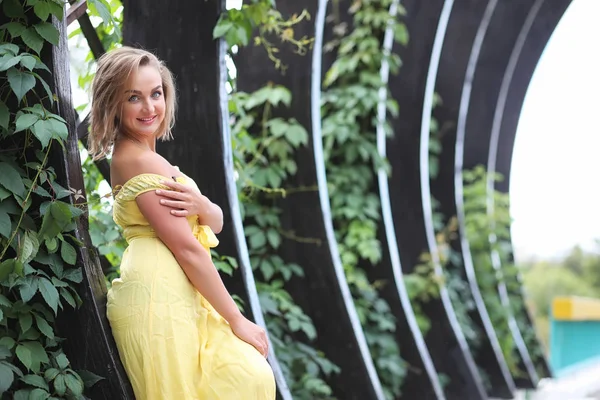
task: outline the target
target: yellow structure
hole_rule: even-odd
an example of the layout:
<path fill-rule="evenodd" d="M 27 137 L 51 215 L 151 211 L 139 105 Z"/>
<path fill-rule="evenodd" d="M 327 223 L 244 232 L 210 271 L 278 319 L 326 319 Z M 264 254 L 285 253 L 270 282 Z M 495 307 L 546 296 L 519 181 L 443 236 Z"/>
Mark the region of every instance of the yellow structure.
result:
<path fill-rule="evenodd" d="M 600 299 L 596 299 L 580 297 L 557 297 L 553 299 L 552 308 L 552 315 L 555 320 L 577 321 L 592 320 L 600 321 Z"/>

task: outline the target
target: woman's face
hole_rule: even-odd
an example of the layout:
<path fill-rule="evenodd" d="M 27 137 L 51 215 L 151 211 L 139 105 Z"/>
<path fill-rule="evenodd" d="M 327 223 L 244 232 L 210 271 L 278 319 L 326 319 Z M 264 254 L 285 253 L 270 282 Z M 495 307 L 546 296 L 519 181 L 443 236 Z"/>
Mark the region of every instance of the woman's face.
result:
<path fill-rule="evenodd" d="M 159 71 L 153 66 L 142 66 L 130 76 L 126 86 L 123 105 L 121 116 L 121 124 L 127 134 L 131 135 L 141 140 L 150 136 L 154 137 L 165 116 L 165 102 L 162 85 L 162 80 Z"/>

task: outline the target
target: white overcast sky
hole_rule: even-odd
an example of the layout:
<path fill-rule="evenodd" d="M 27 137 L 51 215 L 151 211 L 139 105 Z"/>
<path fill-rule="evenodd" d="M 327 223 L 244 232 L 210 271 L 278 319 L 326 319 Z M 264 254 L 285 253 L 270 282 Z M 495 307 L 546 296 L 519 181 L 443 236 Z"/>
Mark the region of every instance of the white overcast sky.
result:
<path fill-rule="evenodd" d="M 574 0 L 557 27 L 540 61 L 528 90 L 518 128 L 511 174 L 511 210 L 514 220 L 512 229 L 514 246 L 520 259 L 530 256 L 553 257 L 563 254 L 576 244 L 591 248 L 595 239 L 600 239 L 600 119 L 600 24 L 597 19 L 600 14 L 600 0 Z"/>

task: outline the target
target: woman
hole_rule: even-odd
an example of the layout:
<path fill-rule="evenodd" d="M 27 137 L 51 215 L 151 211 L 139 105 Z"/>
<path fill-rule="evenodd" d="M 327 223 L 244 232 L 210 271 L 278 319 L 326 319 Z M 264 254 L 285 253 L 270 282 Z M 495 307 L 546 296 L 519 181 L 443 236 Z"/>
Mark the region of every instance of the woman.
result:
<path fill-rule="evenodd" d="M 170 139 L 175 113 L 175 89 L 171 73 L 152 53 L 124 46 L 101 57 L 92 88 L 90 151 L 95 159 L 106 156 L 112 150 L 111 181 L 116 192 L 112 217 L 123 229 L 128 245 L 121 264 L 121 277 L 114 281 L 108 295 L 107 314 L 121 359 L 131 382 L 137 399 L 152 400 L 222 399 L 227 400 L 270 400 L 275 398 L 275 386 L 272 372 L 266 360 L 268 343 L 264 330 L 243 316 L 227 291 L 210 257 L 210 248 L 219 244 L 212 230 L 219 232 L 222 226 L 222 211 L 200 193 L 195 183 L 155 152 L 156 139 Z M 182 190 L 178 194 L 169 189 Z"/>

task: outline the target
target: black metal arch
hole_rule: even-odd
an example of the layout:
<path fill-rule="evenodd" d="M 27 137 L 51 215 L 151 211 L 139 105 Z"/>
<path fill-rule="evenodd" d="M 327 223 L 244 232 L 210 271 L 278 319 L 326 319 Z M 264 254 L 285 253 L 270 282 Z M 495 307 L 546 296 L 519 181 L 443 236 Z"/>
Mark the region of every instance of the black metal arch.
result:
<path fill-rule="evenodd" d="M 463 93 L 464 103 L 460 110 L 457 146 L 463 146 L 462 154 L 463 158 L 458 157 L 455 164 L 456 186 L 462 186 L 462 171 L 477 165 L 478 149 L 481 144 L 487 147 L 491 125 L 493 120 L 493 107 L 486 107 L 490 102 L 495 103 L 500 86 L 503 72 L 507 67 L 509 57 L 515 42 L 519 36 L 520 29 L 505 31 L 506 24 L 510 22 L 512 26 L 519 27 L 526 23 L 528 11 L 531 7 L 535 7 L 535 0 L 530 0 L 512 4 L 505 2 L 496 3 L 487 28 L 481 44 L 481 52 L 477 61 L 474 65 L 470 82 L 465 82 L 465 86 L 469 85 L 468 93 Z M 513 314 L 509 313 L 506 323 L 508 330 L 513 338 L 517 352 L 518 368 L 526 375 L 512 376 L 519 387 L 531 388 L 536 386 L 539 379 Z M 500 282 L 497 290 L 504 308 L 510 309 L 510 303 L 505 283 Z M 496 270 L 500 269 L 497 254 L 489 254 L 490 261 Z M 462 191 L 458 191 L 456 201 L 457 207 L 462 208 Z"/>
<path fill-rule="evenodd" d="M 429 182 L 428 151 L 430 119 L 435 82 L 444 40 L 453 12 L 453 1 L 437 1 L 433 2 L 409 1 L 403 2 L 408 14 L 406 22 L 412 38 L 407 47 L 397 50 L 404 62 L 399 75 L 390 78 L 389 86 L 393 98 L 398 101 L 401 116 L 393 121 L 394 136 L 388 141 L 388 155 L 392 170 L 390 181 L 390 196 L 399 253 L 404 273 L 410 273 L 418 262 L 420 253 L 425 250 L 431 253 L 436 263 L 436 273 L 442 274 L 437 254 L 437 245 L 434 238 Z M 479 399 L 487 397 L 482 381 L 459 325 L 446 288 L 442 286 L 439 299 L 433 299 L 422 308 L 433 325 L 425 340 L 437 371 L 446 375 L 449 381 L 444 389 L 446 397 L 452 399 Z"/>
<path fill-rule="evenodd" d="M 502 79 L 502 85 L 498 95 L 490 138 L 487 165 L 488 172 L 500 172 L 504 176 L 504 180 L 500 182 L 488 183 L 488 190 L 509 191 L 512 155 L 518 122 L 525 96 L 531 79 L 542 53 L 561 18 L 572 0 L 549 1 L 545 0 L 538 0 L 530 10 L 526 22 L 523 26 L 511 54 L 508 66 Z M 547 360 L 544 356 L 541 344 L 537 344 L 537 349 L 530 349 L 539 377 L 551 377 L 551 372 Z M 533 325 L 527 309 L 523 307 L 522 312 L 533 330 Z M 523 292 L 517 294 L 523 296 Z"/>
<path fill-rule="evenodd" d="M 400 346 L 402 358 L 410 365 L 402 386 L 402 398 L 436 399 L 443 400 L 445 396 L 436 370 L 417 322 L 403 278 L 402 266 L 400 261 L 389 193 L 389 178 L 385 169 L 381 168 L 378 172 L 378 185 L 382 216 L 382 220 L 380 228 L 380 238 L 383 256 L 380 265 L 367 271 L 371 279 L 389 282 L 381 290 L 382 295 L 388 303 L 397 321 L 396 332 L 396 339 Z M 385 126 L 388 91 L 386 85 L 389 79 L 389 61 L 384 60 L 380 69 L 380 77 L 384 85 L 379 92 L 377 139 L 378 153 L 386 159 L 386 146 L 387 138 Z M 393 46 L 393 31 L 389 26 L 385 32 L 383 43 L 383 52 L 389 54 Z M 389 14 L 391 18 L 397 18 L 398 9 L 400 1 L 396 0 L 391 3 Z"/>
<path fill-rule="evenodd" d="M 294 26 L 296 38 L 305 35 L 315 38 L 312 51 L 302 56 L 294 54 L 284 46 L 278 55 L 288 67 L 284 75 L 275 69 L 272 61 L 268 59 L 262 48 L 252 47 L 242 48 L 234 59 L 238 73 L 237 82 L 239 90 L 251 92 L 270 82 L 283 85 L 292 92 L 292 104 L 289 110 L 277 109 L 273 114 L 279 117 L 293 117 L 309 131 L 309 146 L 297 150 L 295 155 L 298 171 L 287 183 L 290 187 L 317 188 L 312 190 L 289 193 L 281 203 L 283 228 L 294 232 L 296 236 L 317 239 L 319 244 L 290 240 L 285 240 L 281 247 L 281 254 L 283 258 L 302 266 L 305 277 L 292 279 L 286 287 L 296 302 L 312 320 L 317 330 L 316 346 L 325 352 L 326 356 L 340 367 L 341 372 L 326 379 L 337 399 L 384 399 L 383 391 L 371 357 L 346 279 L 338 251 L 332 223 L 322 146 L 321 121 L 321 88 L 323 67 L 330 61 L 324 60 L 323 49 L 328 0 L 303 0 L 296 3 L 284 2 L 277 3 L 277 8 L 285 17 L 305 9 L 311 14 L 311 21 Z"/>
<path fill-rule="evenodd" d="M 486 123 L 491 124 L 493 107 L 488 107 L 485 99 L 495 97 L 499 83 L 493 79 L 499 72 L 504 70 L 515 39 L 519 34 L 519 30 L 506 30 L 507 25 L 520 27 L 527 18 L 527 12 L 532 5 L 531 0 L 518 3 L 499 2 L 494 0 L 489 2 L 482 16 L 475 41 L 467 53 L 461 52 L 465 45 L 463 32 L 458 32 L 445 47 L 448 58 L 449 69 L 439 73 L 440 92 L 444 101 L 441 114 L 445 118 L 456 121 L 456 136 L 452 133 L 445 137 L 445 145 L 441 165 L 441 175 L 436 185 L 443 188 L 441 200 L 449 215 L 455 212 L 459 218 L 461 237 L 461 248 L 467 276 L 480 313 L 486 317 L 479 322 L 487 320 L 487 313 L 481 303 L 481 295 L 478 289 L 468 243 L 464 235 L 464 213 L 462 201 L 462 170 L 476 165 L 467 157 L 463 160 L 463 151 L 469 153 L 470 147 L 485 141 Z M 527 379 L 519 378 L 519 386 L 534 387 L 538 378 L 514 318 L 510 316 L 507 326 L 517 345 L 520 366 L 527 374 Z M 494 333 L 486 323 L 479 326 L 487 332 L 497 358 L 503 362 L 503 357 L 498 352 L 497 340 Z M 451 71 L 462 57 L 466 57 L 465 61 L 466 71 L 463 79 L 457 78 Z M 488 374 L 492 382 L 492 392 L 496 391 L 500 375 L 495 375 L 491 370 Z M 498 289 L 504 304 L 509 303 L 505 288 L 503 284 Z M 506 377 L 506 366 L 504 362 L 502 372 L 506 381 L 514 387 L 512 379 Z M 483 368 L 485 357 L 482 351 L 478 357 Z M 454 199 L 449 195 L 453 187 L 447 184 L 454 181 Z M 462 14 L 456 18 L 466 18 L 469 14 Z M 475 114 L 479 119 L 468 118 Z M 479 151 L 473 151 L 476 157 Z"/>
<path fill-rule="evenodd" d="M 440 208 L 446 219 L 457 215 L 459 224 L 459 238 L 451 244 L 461 254 L 463 266 L 458 269 L 453 265 L 454 273 L 464 276 L 470 287 L 470 292 L 476 309 L 469 315 L 482 335 L 479 348 L 473 350 L 478 365 L 488 378 L 488 395 L 500 397 L 511 397 L 515 389 L 515 384 L 510 374 L 480 292 L 475 275 L 468 243 L 464 235 L 464 215 L 461 202 L 455 203 L 456 198 L 462 199 L 462 177 L 457 178 L 454 173 L 461 173 L 461 162 L 465 107 L 469 104 L 473 77 L 482 52 L 485 51 L 483 44 L 498 3 L 493 0 L 486 2 L 478 2 L 475 6 L 465 3 L 456 6 L 444 45 L 436 84 L 436 88 L 442 99 L 442 104 L 436 108 L 435 115 L 442 129 L 442 151 L 439 157 L 440 168 L 438 177 L 432 181 L 432 194 L 439 200 Z"/>

